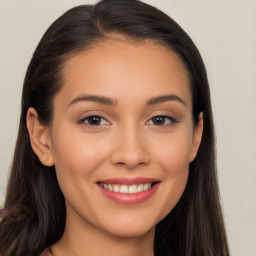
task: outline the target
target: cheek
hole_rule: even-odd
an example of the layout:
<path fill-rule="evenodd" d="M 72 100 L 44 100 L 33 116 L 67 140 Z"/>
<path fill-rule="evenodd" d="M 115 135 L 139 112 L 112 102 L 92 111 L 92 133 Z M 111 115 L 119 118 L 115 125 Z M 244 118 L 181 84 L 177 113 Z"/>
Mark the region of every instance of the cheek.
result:
<path fill-rule="evenodd" d="M 157 146 L 159 150 L 154 152 L 155 160 L 160 167 L 163 172 L 163 176 L 162 196 L 159 203 L 161 204 L 164 210 L 162 212 L 159 221 L 163 218 L 173 209 L 180 199 L 185 189 L 187 183 L 189 171 L 189 161 L 191 149 L 191 138 L 188 133 L 182 133 L 182 136 L 178 136 L 178 134 L 175 136 L 170 136 L 170 138 L 162 142 L 161 146 Z"/>
<path fill-rule="evenodd" d="M 63 129 L 58 129 L 58 133 L 55 135 L 54 146 L 54 150 L 55 166 L 58 182 L 65 199 L 67 210 L 74 209 L 79 212 L 87 219 L 93 219 L 93 208 L 94 203 L 88 196 L 94 188 L 95 180 L 95 171 L 102 163 L 106 159 L 105 152 L 101 147 L 101 143 L 95 143 L 95 138 L 91 138 L 82 133 L 76 133 L 74 132 L 68 133 Z M 87 208 L 84 208 L 85 204 Z"/>
<path fill-rule="evenodd" d="M 81 134 L 73 132 L 69 133 L 63 126 L 62 129 L 55 129 L 59 131 L 54 136 L 53 150 L 55 162 L 55 167 L 59 183 L 62 190 L 65 195 L 65 191 L 74 191 L 81 186 L 81 190 L 84 185 L 82 183 L 92 181 L 92 175 L 94 171 L 102 162 L 105 158 L 104 153 L 99 143 L 95 143 L 95 141 Z"/>
<path fill-rule="evenodd" d="M 182 170 L 186 170 L 188 168 L 190 160 L 190 156 L 192 148 L 192 139 L 193 135 L 192 130 L 190 131 L 185 125 L 185 127 L 163 139 L 156 142 L 158 145 L 155 146 L 156 150 L 154 154 L 159 163 L 165 171 L 167 175 L 177 175 L 182 174 Z"/>

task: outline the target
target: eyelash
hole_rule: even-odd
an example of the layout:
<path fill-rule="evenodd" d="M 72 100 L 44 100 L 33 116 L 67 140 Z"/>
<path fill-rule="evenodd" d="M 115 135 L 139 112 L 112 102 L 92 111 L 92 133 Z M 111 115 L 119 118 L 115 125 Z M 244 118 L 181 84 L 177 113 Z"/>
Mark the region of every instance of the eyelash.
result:
<path fill-rule="evenodd" d="M 177 119 L 171 116 L 163 115 L 158 115 L 153 117 L 147 121 L 147 123 L 154 119 L 156 120 L 156 118 L 164 118 L 165 120 L 165 121 L 164 124 L 157 125 L 153 123 L 152 125 L 159 126 L 168 127 L 166 126 L 171 126 L 173 124 L 177 123 L 178 121 Z M 88 121 L 91 118 L 97 118 L 101 120 L 101 121 L 104 120 L 109 123 L 105 118 L 99 115 L 90 115 L 78 121 L 79 124 L 86 124 L 87 126 L 91 126 L 96 128 L 98 126 L 102 126 L 102 124 L 89 124 Z M 165 123 L 167 119 L 168 120 L 169 120 L 168 124 Z"/>

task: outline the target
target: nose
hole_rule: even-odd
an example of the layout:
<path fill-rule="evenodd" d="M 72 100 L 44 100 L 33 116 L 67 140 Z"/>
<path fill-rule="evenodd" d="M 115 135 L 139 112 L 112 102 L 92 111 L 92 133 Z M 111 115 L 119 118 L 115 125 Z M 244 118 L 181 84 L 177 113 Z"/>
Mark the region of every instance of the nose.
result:
<path fill-rule="evenodd" d="M 140 165 L 146 165 L 150 163 L 150 156 L 148 148 L 146 145 L 145 138 L 134 128 L 130 128 L 123 131 L 122 130 L 116 138 L 116 141 L 117 142 L 113 143 L 113 149 L 111 153 L 111 157 L 110 157 L 112 164 L 117 165 L 122 165 L 129 169 L 133 169 L 139 166 Z"/>

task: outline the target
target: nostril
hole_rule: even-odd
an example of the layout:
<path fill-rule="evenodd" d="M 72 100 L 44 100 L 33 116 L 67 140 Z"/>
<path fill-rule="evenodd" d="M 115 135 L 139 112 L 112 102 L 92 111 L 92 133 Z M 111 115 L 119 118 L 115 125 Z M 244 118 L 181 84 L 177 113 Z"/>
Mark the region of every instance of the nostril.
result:
<path fill-rule="evenodd" d="M 130 169 L 132 169 L 140 165 L 144 164 L 148 164 L 150 161 L 150 156 L 148 151 L 144 148 L 134 147 L 130 147 L 123 145 L 122 144 L 122 148 L 119 144 L 119 147 L 115 148 L 111 153 L 110 158 L 111 163 L 117 166 L 125 166 Z"/>

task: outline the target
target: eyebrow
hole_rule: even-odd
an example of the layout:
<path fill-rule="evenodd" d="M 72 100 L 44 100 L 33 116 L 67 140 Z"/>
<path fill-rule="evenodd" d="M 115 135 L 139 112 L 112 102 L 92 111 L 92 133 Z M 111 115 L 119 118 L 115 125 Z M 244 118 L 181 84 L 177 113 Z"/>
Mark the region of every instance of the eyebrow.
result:
<path fill-rule="evenodd" d="M 169 95 L 163 95 L 152 98 L 149 101 L 148 99 L 147 105 L 150 105 L 162 103 L 168 101 L 176 101 L 183 104 L 183 105 L 187 106 L 184 100 L 183 100 L 179 97 L 177 95 L 171 94 L 167 94 Z"/>
<path fill-rule="evenodd" d="M 114 100 L 108 97 L 102 96 L 92 95 L 88 95 L 84 94 L 77 97 L 70 102 L 68 106 L 72 105 L 78 102 L 89 101 L 103 104 L 113 106 L 113 105 L 117 105 L 117 101 Z"/>
<path fill-rule="evenodd" d="M 84 95 L 80 95 L 71 101 L 68 105 L 69 108 L 69 106 L 79 102 L 88 101 L 99 103 L 106 105 L 113 106 L 117 105 L 118 102 L 117 101 L 105 96 L 92 95 L 82 94 Z M 152 98 L 147 101 L 146 105 L 152 105 L 162 103 L 169 101 L 175 101 L 180 103 L 184 105 L 185 106 L 187 106 L 184 100 L 183 100 L 179 97 L 177 95 L 171 94 L 166 94 L 168 95 L 163 95 L 157 96 Z"/>

